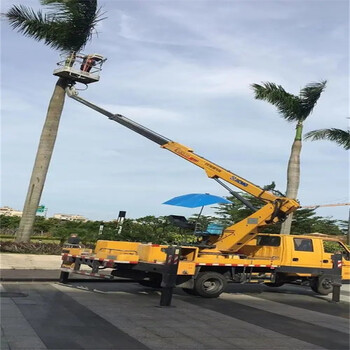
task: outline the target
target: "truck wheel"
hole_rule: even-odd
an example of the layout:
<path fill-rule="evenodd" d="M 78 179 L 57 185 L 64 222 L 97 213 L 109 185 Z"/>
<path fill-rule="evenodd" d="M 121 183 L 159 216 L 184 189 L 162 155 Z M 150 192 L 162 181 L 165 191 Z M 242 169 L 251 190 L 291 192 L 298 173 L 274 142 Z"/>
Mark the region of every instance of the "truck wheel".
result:
<path fill-rule="evenodd" d="M 69 272 L 61 271 L 60 275 L 59 280 L 60 283 L 67 284 L 68 282 Z"/>
<path fill-rule="evenodd" d="M 284 282 L 277 282 L 271 283 L 273 282 L 268 282 L 263 284 L 269 287 L 279 287 L 285 284 Z"/>
<path fill-rule="evenodd" d="M 333 286 L 332 284 L 333 280 L 331 276 L 327 275 L 322 275 L 317 278 L 315 278 L 310 282 L 310 286 L 312 290 L 316 293 L 323 295 L 327 295 L 331 293 L 333 290 Z"/>
<path fill-rule="evenodd" d="M 194 291 L 199 295 L 206 298 L 217 298 L 224 290 L 226 288 L 227 282 L 222 274 L 215 272 L 201 272 L 195 280 L 194 284 Z"/>
<path fill-rule="evenodd" d="M 190 295 L 198 296 L 199 295 L 198 292 L 193 289 L 183 288 L 181 289 L 186 293 Z"/>

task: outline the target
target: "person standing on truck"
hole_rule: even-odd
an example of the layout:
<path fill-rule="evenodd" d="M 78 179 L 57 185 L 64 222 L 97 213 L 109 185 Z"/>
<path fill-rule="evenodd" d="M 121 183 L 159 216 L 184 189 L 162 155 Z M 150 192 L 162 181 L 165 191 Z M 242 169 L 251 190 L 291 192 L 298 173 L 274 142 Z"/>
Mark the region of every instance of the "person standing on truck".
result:
<path fill-rule="evenodd" d="M 67 241 L 68 244 L 75 245 L 80 245 L 81 240 L 80 239 L 77 234 L 71 234 Z"/>

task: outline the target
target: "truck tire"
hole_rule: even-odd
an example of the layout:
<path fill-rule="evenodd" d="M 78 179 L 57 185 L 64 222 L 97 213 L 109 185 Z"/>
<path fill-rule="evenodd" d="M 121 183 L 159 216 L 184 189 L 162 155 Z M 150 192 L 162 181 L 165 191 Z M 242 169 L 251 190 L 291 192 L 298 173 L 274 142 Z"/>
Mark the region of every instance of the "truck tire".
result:
<path fill-rule="evenodd" d="M 195 280 L 194 285 L 194 291 L 199 295 L 206 298 L 216 298 L 225 290 L 227 283 L 226 279 L 222 274 L 215 272 L 200 272 Z"/>
<path fill-rule="evenodd" d="M 332 276 L 328 275 L 322 275 L 317 278 L 315 278 L 310 282 L 310 286 L 313 291 L 321 295 L 326 295 L 330 294 L 333 290 L 333 286 L 332 284 L 333 280 Z"/>
<path fill-rule="evenodd" d="M 59 279 L 59 282 L 63 284 L 67 284 L 68 282 L 69 272 L 61 271 Z"/>

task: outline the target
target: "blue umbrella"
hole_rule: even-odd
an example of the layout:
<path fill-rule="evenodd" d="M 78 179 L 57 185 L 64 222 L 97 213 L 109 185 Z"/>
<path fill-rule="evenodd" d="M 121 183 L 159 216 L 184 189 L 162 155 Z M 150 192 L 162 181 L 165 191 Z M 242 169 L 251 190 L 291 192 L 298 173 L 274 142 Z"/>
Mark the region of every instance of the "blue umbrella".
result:
<path fill-rule="evenodd" d="M 202 207 L 196 221 L 196 224 L 201 216 L 204 206 L 213 204 L 222 203 L 232 204 L 232 202 L 222 197 L 217 196 L 207 193 L 203 194 L 193 193 L 175 197 L 163 203 L 165 204 L 184 207 L 191 208 Z M 197 223 L 196 225 L 197 228 Z M 196 232 L 196 227 L 195 230 Z"/>
<path fill-rule="evenodd" d="M 209 194 L 209 193 L 202 194 L 198 193 L 193 193 L 175 197 L 163 203 L 164 204 L 186 207 L 191 208 L 201 207 L 213 204 L 220 203 L 232 203 L 232 202 L 222 197 L 217 196 Z"/>

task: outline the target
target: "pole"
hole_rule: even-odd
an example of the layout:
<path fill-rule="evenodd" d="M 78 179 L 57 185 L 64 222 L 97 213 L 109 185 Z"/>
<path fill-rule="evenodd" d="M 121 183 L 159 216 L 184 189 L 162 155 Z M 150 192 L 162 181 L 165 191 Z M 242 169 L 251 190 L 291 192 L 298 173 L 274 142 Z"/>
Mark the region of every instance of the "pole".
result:
<path fill-rule="evenodd" d="M 333 256 L 332 254 L 333 269 L 332 284 L 333 288 L 332 293 L 332 302 L 339 302 L 340 300 L 340 291 L 342 284 L 341 276 L 342 272 L 342 255 L 340 254 L 334 254 Z"/>
<path fill-rule="evenodd" d="M 202 206 L 197 218 L 197 219 L 195 223 L 194 233 L 198 232 L 197 231 L 197 228 L 199 224 L 199 220 L 201 216 L 202 212 L 204 208 L 204 206 Z"/>
<path fill-rule="evenodd" d="M 177 272 L 181 248 L 179 247 L 170 246 L 164 250 L 167 254 L 165 269 L 166 268 L 162 275 L 161 292 L 160 306 L 171 306 L 172 296 L 173 292 L 173 288 L 176 286 Z"/>
<path fill-rule="evenodd" d="M 321 204 L 319 205 L 315 204 L 317 205 L 301 206 L 300 208 L 304 209 L 307 208 L 314 208 L 316 209 L 322 207 L 328 207 L 345 206 L 349 206 L 350 204 L 350 203 L 338 203 L 336 204 L 323 204 L 325 205 Z"/>

